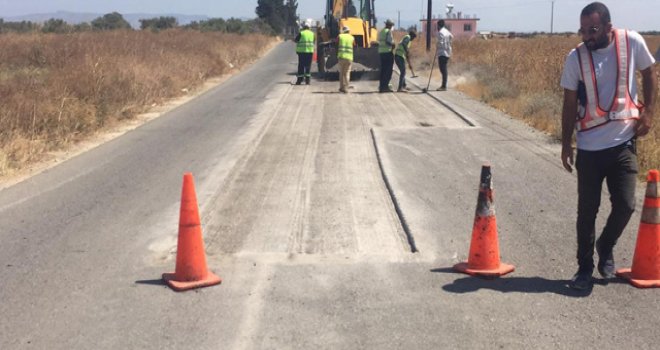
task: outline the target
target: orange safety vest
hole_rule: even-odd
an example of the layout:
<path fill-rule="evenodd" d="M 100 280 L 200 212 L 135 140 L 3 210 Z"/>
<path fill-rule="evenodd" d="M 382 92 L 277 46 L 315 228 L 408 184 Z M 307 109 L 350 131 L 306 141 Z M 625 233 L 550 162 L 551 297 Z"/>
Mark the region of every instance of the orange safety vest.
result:
<path fill-rule="evenodd" d="M 615 45 L 617 56 L 618 69 L 617 72 L 617 88 L 612 102 L 609 108 L 605 109 L 600 106 L 596 79 L 592 55 L 583 43 L 577 46 L 577 51 L 583 81 L 585 85 L 586 99 L 585 106 L 579 105 L 578 110 L 577 121 L 576 126 L 578 131 L 585 131 L 604 124 L 613 120 L 638 119 L 641 107 L 636 104 L 631 96 L 628 82 L 630 62 L 629 57 L 629 45 L 627 31 L 622 29 L 615 29 Z"/>

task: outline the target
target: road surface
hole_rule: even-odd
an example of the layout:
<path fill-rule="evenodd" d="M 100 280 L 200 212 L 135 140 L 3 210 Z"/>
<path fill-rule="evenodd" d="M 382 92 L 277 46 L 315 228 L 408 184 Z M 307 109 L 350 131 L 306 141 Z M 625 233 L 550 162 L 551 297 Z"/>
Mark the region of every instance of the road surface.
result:
<path fill-rule="evenodd" d="M 455 91 L 379 95 L 376 81 L 353 81 L 350 95 L 338 93 L 338 83 L 313 79 L 311 86 L 291 86 L 297 62 L 291 42 L 279 45 L 251 68 L 184 105 L 128 133 L 0 192 L 0 349 L 584 349 L 657 348 L 660 295 L 657 290 L 639 290 L 623 282 L 597 280 L 593 290 L 581 294 L 565 286 L 575 270 L 575 238 L 576 178 L 561 168 L 558 146 L 547 137 Z M 194 173 L 209 268 L 223 278 L 222 285 L 181 293 L 173 292 L 159 280 L 162 273 L 174 271 L 182 173 Z M 451 265 L 467 259 L 481 167 L 486 161 L 492 165 L 501 259 L 516 266 L 516 272 L 495 280 L 485 280 L 451 272 Z M 618 266 L 631 266 L 640 206 L 615 251 Z M 599 226 L 609 208 L 605 197 Z"/>

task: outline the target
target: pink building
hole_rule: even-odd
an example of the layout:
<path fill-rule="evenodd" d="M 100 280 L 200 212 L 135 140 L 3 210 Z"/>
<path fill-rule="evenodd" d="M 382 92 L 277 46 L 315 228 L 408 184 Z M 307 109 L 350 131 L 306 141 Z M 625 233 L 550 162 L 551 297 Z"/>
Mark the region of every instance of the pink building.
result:
<path fill-rule="evenodd" d="M 477 34 L 477 22 L 480 20 L 474 15 L 473 17 L 463 16 L 461 12 L 456 13 L 458 14 L 452 14 L 450 13 L 448 18 L 431 18 L 431 33 L 437 33 L 437 24 L 438 20 L 443 19 L 448 30 L 453 34 L 456 39 L 469 39 L 475 37 Z M 427 19 L 421 19 L 421 33 L 425 33 L 427 26 Z"/>

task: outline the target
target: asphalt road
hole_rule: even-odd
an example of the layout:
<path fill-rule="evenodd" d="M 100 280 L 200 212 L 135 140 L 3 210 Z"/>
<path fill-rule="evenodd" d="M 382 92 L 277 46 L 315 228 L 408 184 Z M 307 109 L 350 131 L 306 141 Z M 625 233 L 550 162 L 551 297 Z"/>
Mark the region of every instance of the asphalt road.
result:
<path fill-rule="evenodd" d="M 576 177 L 561 169 L 558 144 L 504 115 L 454 91 L 379 95 L 376 81 L 354 81 L 350 95 L 337 93 L 338 83 L 314 79 L 311 86 L 293 86 L 296 59 L 292 43 L 283 43 L 249 69 L 186 104 L 122 136 L 0 192 L 0 349 L 485 349 L 584 349 L 657 348 L 660 295 L 657 290 L 639 290 L 622 281 L 597 281 L 592 291 L 577 293 L 565 285 L 575 271 L 575 239 Z M 164 285 L 159 276 L 174 269 L 182 174 L 191 171 L 195 177 L 209 268 L 222 277 L 222 285 L 177 294 Z M 467 259 L 481 166 L 488 161 L 492 166 L 502 261 L 516 265 L 515 273 L 488 281 L 451 272 L 451 265 Z M 615 252 L 619 266 L 630 266 L 639 218 L 639 207 Z M 610 210 L 605 196 L 602 216 Z"/>

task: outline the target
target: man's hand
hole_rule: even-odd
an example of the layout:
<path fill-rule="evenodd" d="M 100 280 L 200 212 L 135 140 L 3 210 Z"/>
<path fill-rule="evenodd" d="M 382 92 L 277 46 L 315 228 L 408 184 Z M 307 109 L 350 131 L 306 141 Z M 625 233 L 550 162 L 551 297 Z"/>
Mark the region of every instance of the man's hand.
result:
<path fill-rule="evenodd" d="M 562 152 L 561 157 L 564 168 L 569 172 L 572 172 L 572 167 L 574 163 L 574 152 L 572 146 L 572 138 L 575 127 L 577 108 L 577 90 L 564 89 L 564 100 L 562 110 Z"/>
<path fill-rule="evenodd" d="M 564 168 L 569 172 L 572 172 L 572 167 L 574 164 L 574 153 L 573 149 L 571 145 L 564 145 L 563 144 L 562 149 L 561 157 Z"/>
<path fill-rule="evenodd" d="M 652 124 L 652 116 L 644 110 L 641 114 L 639 119 L 636 124 L 634 128 L 636 136 L 640 137 L 644 136 L 648 133 L 651 128 Z"/>
<path fill-rule="evenodd" d="M 645 107 L 641 110 L 640 117 L 635 126 L 635 134 L 639 137 L 646 135 L 649 131 L 652 125 L 652 120 L 654 112 L 655 102 L 658 87 L 657 84 L 657 79 L 655 74 L 653 65 L 641 71 L 644 101 Z"/>

